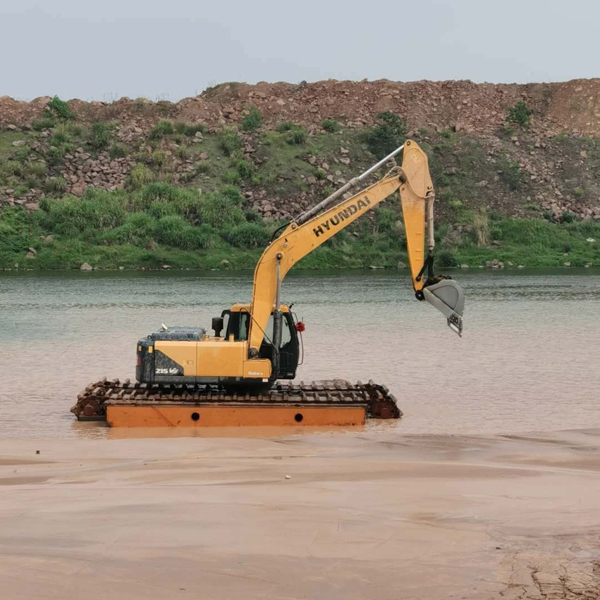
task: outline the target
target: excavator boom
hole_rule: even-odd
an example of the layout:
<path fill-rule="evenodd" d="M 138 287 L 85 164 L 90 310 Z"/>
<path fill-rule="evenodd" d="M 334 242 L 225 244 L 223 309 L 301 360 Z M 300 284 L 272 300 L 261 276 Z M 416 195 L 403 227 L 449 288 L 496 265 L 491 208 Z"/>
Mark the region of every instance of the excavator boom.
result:
<path fill-rule="evenodd" d="M 252 302 L 250 312 L 252 319 L 250 330 L 250 353 L 257 354 L 263 340 L 266 327 L 273 310 L 279 311 L 277 299 L 282 280 L 292 266 L 312 251 L 399 190 L 401 198 L 409 263 L 414 290 L 419 301 L 425 299 L 447 317 L 449 326 L 458 333 L 462 334 L 462 315 L 464 308 L 464 295 L 458 284 L 443 276 L 434 277 L 433 272 L 433 251 L 434 247 L 433 214 L 434 190 L 429 170 L 427 156 L 415 141 L 409 141 L 360 176 L 355 178 L 315 207 L 288 224 L 280 235 L 265 249 L 255 268 Z M 345 200 L 333 205 L 339 197 L 401 151 L 403 155 L 402 167 L 394 167 L 379 181 Z"/>

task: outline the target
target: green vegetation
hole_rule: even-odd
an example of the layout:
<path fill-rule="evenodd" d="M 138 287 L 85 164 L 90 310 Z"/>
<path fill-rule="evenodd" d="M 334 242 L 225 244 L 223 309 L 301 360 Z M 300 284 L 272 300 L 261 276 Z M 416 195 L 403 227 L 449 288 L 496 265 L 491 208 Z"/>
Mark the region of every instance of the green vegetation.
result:
<path fill-rule="evenodd" d="M 511 161 L 506 157 L 501 160 L 499 165 L 501 170 L 500 177 L 512 191 L 518 191 L 522 186 L 523 180 L 519 164 L 517 162 Z"/>
<path fill-rule="evenodd" d="M 530 267 L 553 267 L 562 266 L 564 262 L 569 262 L 574 267 L 581 267 L 587 264 L 600 265 L 600 222 L 573 222 L 561 224 L 553 223 L 543 219 L 501 219 L 494 222 L 490 232 L 493 237 L 500 245 L 494 248 L 473 246 L 467 239 L 452 248 L 456 255 L 456 264 L 463 263 L 477 266 L 495 258 L 506 263 L 511 262 L 516 265 L 520 264 Z"/>
<path fill-rule="evenodd" d="M 487 210 L 483 206 L 478 213 L 473 216 L 473 229 L 475 234 L 477 246 L 480 247 L 486 247 L 490 242 L 489 220 Z"/>
<path fill-rule="evenodd" d="M 391 112 L 382 112 L 377 115 L 376 125 L 370 130 L 365 133 L 364 139 L 370 152 L 380 160 L 404 143 L 407 130 L 407 126 L 405 121 L 397 115 Z"/>
<path fill-rule="evenodd" d="M 46 129 L 50 129 L 55 126 L 56 122 L 54 118 L 50 117 L 44 117 L 44 118 L 36 120 L 32 122 L 31 126 L 34 131 L 42 131 Z"/>
<path fill-rule="evenodd" d="M 231 130 L 223 131 L 220 137 L 221 145 L 223 151 L 227 156 L 231 156 L 242 150 L 242 140 L 236 131 Z"/>
<path fill-rule="evenodd" d="M 128 183 L 130 188 L 134 190 L 139 190 L 146 184 L 150 183 L 154 178 L 152 171 L 146 166 L 142 164 L 135 164 L 130 172 Z"/>
<path fill-rule="evenodd" d="M 201 123 L 159 121 L 143 143 L 118 142 L 111 123 L 88 123 L 62 118 L 55 111 L 30 131 L 0 130 L 0 193 L 28 204 L 30 189 L 44 190 L 39 211 L 4 205 L 0 213 L 0 269 L 15 268 L 45 269 L 76 268 L 85 261 L 99 268 L 160 268 L 167 263 L 173 268 L 252 268 L 274 232 L 284 222 L 264 221 L 256 211 L 263 199 L 279 210 L 283 207 L 296 211 L 298 198 L 316 202 L 373 163 L 373 156 L 384 156 L 403 142 L 407 124 L 393 113 L 381 113 L 372 129 L 343 128 L 334 118 L 322 122 L 322 129 L 313 130 L 292 122 L 280 122 L 274 131 L 245 123 L 209 133 Z M 429 129 L 416 138 L 429 157 L 436 190 L 436 264 L 442 269 L 465 263 L 475 268 L 495 259 L 518 266 L 600 265 L 600 222 L 583 220 L 575 202 L 567 205 L 578 214 L 566 209 L 543 211 L 549 205 L 538 195 L 529 162 L 511 140 L 500 137 L 491 150 L 484 139 L 448 129 Z M 401 261 L 406 263 L 406 239 L 399 201 L 394 197 L 323 245 L 299 264 L 301 268 L 363 268 L 371 266 L 394 268 Z M 64 169 L 65 156 L 80 147 L 91 156 L 107 151 L 112 159 L 132 156 L 137 161 L 127 176 L 124 190 L 111 191 L 89 188 L 82 198 L 66 195 L 72 171 Z M 598 197 L 600 189 L 593 176 L 600 170 L 600 140 L 564 138 L 547 143 L 561 145 L 564 198 L 582 200 Z M 241 129 L 257 132 L 249 138 L 240 136 Z M 36 249 L 35 257 L 26 259 L 29 247 Z M 526 215 L 530 218 L 507 218 L 512 214 Z"/>
<path fill-rule="evenodd" d="M 322 122 L 322 127 L 326 132 L 331 133 L 335 133 L 341 130 L 341 126 L 339 122 L 335 119 L 327 119 Z"/>
<path fill-rule="evenodd" d="M 174 133 L 174 129 L 172 123 L 168 121 L 160 121 L 150 130 L 149 137 L 152 140 L 158 140 L 166 136 Z"/>
<path fill-rule="evenodd" d="M 518 101 L 514 106 L 510 108 L 508 113 L 507 120 L 512 123 L 516 124 L 524 128 L 528 128 L 530 124 L 531 118 L 534 112 L 533 110 L 528 108 L 527 104 L 523 101 Z"/>
<path fill-rule="evenodd" d="M 46 114 L 48 118 L 57 118 L 61 120 L 73 120 L 76 116 L 65 101 L 61 100 L 58 96 L 54 96 L 50 102 L 46 105 L 45 110 Z"/>
<path fill-rule="evenodd" d="M 203 124 L 199 123 L 195 124 L 186 126 L 184 132 L 183 132 L 186 136 L 190 137 L 194 137 L 198 132 L 202 133 L 206 133 L 206 128 Z"/>
<path fill-rule="evenodd" d="M 110 128 L 104 123 L 96 122 L 92 124 L 89 135 L 88 142 L 91 148 L 97 152 L 104 150 L 108 146 L 110 139 Z"/>
<path fill-rule="evenodd" d="M 307 134 L 306 128 L 303 126 L 295 125 L 285 133 L 285 138 L 287 143 L 291 145 L 299 145 L 304 144 L 306 140 Z"/>
<path fill-rule="evenodd" d="M 62 177 L 51 177 L 46 181 L 44 185 L 44 189 L 48 194 L 53 195 L 59 195 L 63 194 L 66 190 L 67 184 L 66 180 Z"/>
<path fill-rule="evenodd" d="M 260 126 L 262 121 L 262 117 L 261 113 L 257 107 L 252 105 L 248 108 L 248 112 L 244 116 L 242 120 L 242 129 L 245 131 L 252 131 L 258 129 Z"/>
<path fill-rule="evenodd" d="M 122 145 L 118 144 L 113 144 L 109 150 L 109 154 L 111 159 L 123 158 L 127 156 L 128 152 L 127 153 L 127 148 Z"/>
<path fill-rule="evenodd" d="M 30 213 L 21 208 L 3 208 L 0 220 L 0 268 L 12 268 L 14 264 L 24 265 L 24 257 L 30 247 L 37 249 L 36 259 L 25 263 L 28 268 L 77 268 L 83 261 L 102 268 L 131 267 L 160 268 L 165 262 L 176 268 L 222 268 L 221 261 L 226 258 L 233 268 L 251 268 L 279 223 L 265 223 L 255 214 L 244 209 L 244 201 L 237 188 L 225 185 L 218 193 L 199 194 L 196 190 L 177 188 L 163 182 L 151 182 L 132 192 L 88 189 L 84 197 L 44 198 L 39 211 Z M 573 267 L 600 263 L 600 222 L 574 222 L 552 223 L 542 219 L 505 219 L 483 210 L 471 215 L 472 224 L 460 232 L 450 224 L 438 225 L 436 263 L 441 268 L 455 267 L 463 262 L 475 267 L 493 259 L 529 266 L 560 266 L 567 260 Z M 300 264 L 306 268 L 347 267 L 359 269 L 373 265 L 392 268 L 400 261 L 406 261 L 405 233 L 397 203 L 392 201 L 391 206 L 377 208 L 372 219 L 362 219 L 325 244 Z M 62 189 L 58 179 L 51 179 L 53 190 Z"/>
<path fill-rule="evenodd" d="M 300 145 L 305 143 L 307 136 L 307 132 L 306 127 L 287 121 L 283 121 L 277 127 L 277 132 L 283 135 L 286 142 L 291 145 Z"/>

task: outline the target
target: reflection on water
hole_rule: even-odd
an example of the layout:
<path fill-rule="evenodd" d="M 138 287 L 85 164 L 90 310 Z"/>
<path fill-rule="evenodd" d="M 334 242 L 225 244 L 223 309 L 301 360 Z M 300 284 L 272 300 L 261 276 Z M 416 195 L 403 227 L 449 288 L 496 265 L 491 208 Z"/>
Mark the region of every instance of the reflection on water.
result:
<path fill-rule="evenodd" d="M 268 438 L 284 437 L 301 434 L 331 433 L 363 431 L 365 428 L 361 426 L 329 427 L 292 426 L 286 427 L 281 426 L 261 427 L 208 427 L 186 428 L 112 428 L 107 426 L 101 427 L 102 432 L 101 437 L 112 439 L 176 438 L 182 437 L 207 438 L 257 438 L 261 439 Z M 83 430 L 79 427 L 85 423 L 75 422 L 73 426 L 80 434 Z M 95 428 L 87 430 L 93 436 L 98 434 L 97 423 Z"/>
<path fill-rule="evenodd" d="M 447 329 L 443 318 L 428 305 L 414 300 L 407 271 L 292 273 L 283 285 L 284 301 L 296 303 L 294 310 L 308 324 L 304 337 L 306 359 L 298 375 L 306 380 L 336 377 L 385 383 L 397 397 L 406 417 L 392 424 L 369 423 L 366 428 L 393 427 L 400 433 L 466 433 L 546 430 L 600 426 L 598 395 L 600 388 L 600 275 L 597 270 L 519 271 L 492 272 L 471 270 L 456 274 L 468 297 L 464 336 L 461 340 Z M 0 437 L 112 437 L 124 435 L 96 423 L 76 423 L 68 411 L 79 391 L 88 383 L 101 377 L 134 377 L 136 341 L 162 324 L 210 326 L 211 318 L 235 302 L 250 300 L 252 273 L 109 273 L 4 274 L 0 278 L 0 394 L 1 400 Z M 203 430 L 198 435 L 221 435 Z"/>

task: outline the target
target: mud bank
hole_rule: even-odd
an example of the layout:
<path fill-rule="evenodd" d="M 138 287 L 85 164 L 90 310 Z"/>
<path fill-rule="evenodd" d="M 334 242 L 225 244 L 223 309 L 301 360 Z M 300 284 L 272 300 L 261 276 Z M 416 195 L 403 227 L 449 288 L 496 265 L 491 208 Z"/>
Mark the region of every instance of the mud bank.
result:
<path fill-rule="evenodd" d="M 87 598 L 163 599 L 168 598 L 288 599 L 307 598 L 396 600 L 400 598 L 600 598 L 600 430 L 589 430 L 515 436 L 397 436 L 383 430 L 255 438 L 118 439 L 79 441 L 0 441 L 0 582 L 3 599 Z"/>

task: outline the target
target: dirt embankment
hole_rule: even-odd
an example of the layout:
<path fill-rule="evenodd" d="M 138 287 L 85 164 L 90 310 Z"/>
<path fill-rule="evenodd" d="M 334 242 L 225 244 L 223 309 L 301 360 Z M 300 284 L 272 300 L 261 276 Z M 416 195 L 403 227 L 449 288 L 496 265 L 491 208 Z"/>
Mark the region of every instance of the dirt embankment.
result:
<path fill-rule="evenodd" d="M 262 111 L 266 125 L 286 120 L 317 126 L 326 118 L 337 118 L 352 126 L 370 124 L 377 112 L 392 111 L 404 116 L 412 127 L 437 125 L 442 128 L 450 127 L 472 132 L 493 133 L 504 123 L 508 109 L 522 99 L 535 111 L 534 123 L 536 127 L 557 132 L 565 131 L 577 135 L 600 135 L 600 78 L 547 84 L 476 84 L 469 81 L 455 81 L 435 82 L 423 81 L 404 83 L 385 80 L 356 82 L 331 80 L 309 83 L 261 83 L 254 85 L 242 83 L 225 83 L 206 90 L 200 96 L 184 99 L 176 103 L 165 101 L 152 102 L 145 99 L 123 98 L 111 103 L 71 100 L 69 104 L 79 117 L 90 120 L 107 119 L 146 121 L 168 118 L 207 122 L 210 126 L 240 121 L 244 109 L 251 103 Z M 25 125 L 40 117 L 49 98 L 42 97 L 29 102 L 17 101 L 4 95 L 0 100 L 0 125 Z"/>

